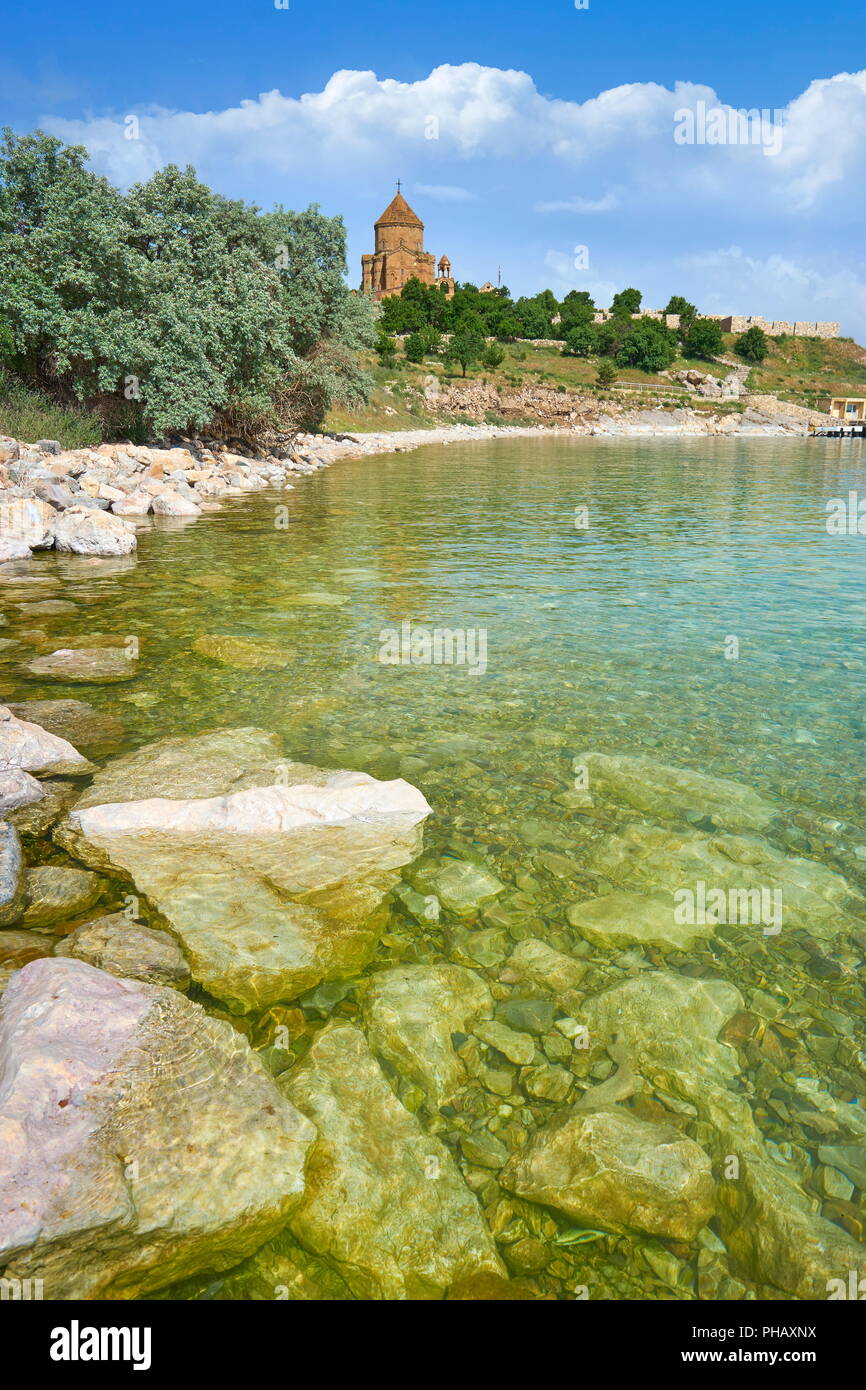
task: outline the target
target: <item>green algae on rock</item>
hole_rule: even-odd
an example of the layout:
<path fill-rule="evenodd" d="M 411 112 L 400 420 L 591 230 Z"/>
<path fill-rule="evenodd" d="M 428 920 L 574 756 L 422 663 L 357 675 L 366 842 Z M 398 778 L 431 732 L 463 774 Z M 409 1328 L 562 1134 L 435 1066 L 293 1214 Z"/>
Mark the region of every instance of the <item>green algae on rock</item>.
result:
<path fill-rule="evenodd" d="M 587 750 L 577 754 L 574 760 L 575 769 L 586 769 L 589 796 L 599 791 L 603 796 L 664 820 L 681 818 L 686 812 L 697 811 L 712 818 L 722 828 L 764 830 L 778 814 L 778 808 L 749 787 L 734 781 L 687 769 L 670 766 L 646 757 L 612 756 Z"/>
<path fill-rule="evenodd" d="M 25 665 L 24 672 L 34 677 L 62 682 L 93 684 L 114 684 L 134 679 L 138 672 L 138 660 L 130 655 L 124 647 L 103 647 L 99 648 L 59 649 L 48 655 L 36 658 Z"/>
<path fill-rule="evenodd" d="M 481 1019 L 492 1017 L 493 1001 L 488 987 L 479 975 L 461 966 L 445 964 L 432 966 L 408 966 L 377 972 L 363 985 L 362 1006 L 367 1037 L 372 1050 L 420 1087 L 434 1110 L 449 1102 L 468 1079 L 465 1069 L 451 1042 L 453 1033 L 470 1033 Z"/>
<path fill-rule="evenodd" d="M 94 872 L 62 866 L 46 865 L 25 870 L 24 879 L 24 900 L 21 924 L 26 929 L 45 928 L 74 919 L 95 906 L 105 888 L 104 880 Z"/>
<path fill-rule="evenodd" d="M 54 947 L 54 955 L 72 957 L 121 978 L 136 979 L 185 991 L 189 988 L 191 979 L 189 967 L 178 945 L 168 933 L 150 928 L 127 918 L 123 913 L 115 913 L 84 923 L 62 938 Z"/>
<path fill-rule="evenodd" d="M 198 637 L 192 642 L 192 650 L 211 660 L 242 670 L 280 670 L 288 666 L 292 658 L 291 654 L 268 643 L 253 639 L 235 636 L 206 635 Z"/>
<path fill-rule="evenodd" d="M 715 1212 L 715 1189 L 709 1157 L 698 1146 L 672 1126 L 645 1122 L 620 1108 L 579 1112 L 563 1111 L 533 1135 L 527 1148 L 512 1159 L 502 1174 L 502 1185 L 523 1197 L 558 1210 L 576 1222 L 622 1233 L 634 1231 L 690 1242 Z"/>
<path fill-rule="evenodd" d="M 568 921 L 588 940 L 599 946 L 611 948 L 631 945 L 653 946 L 663 951 L 687 951 L 703 938 L 713 937 L 715 922 L 684 923 L 678 920 L 674 894 L 614 893 L 571 905 L 567 912 Z"/>
<path fill-rule="evenodd" d="M 442 1299 L 449 1286 L 475 1272 L 505 1273 L 475 1197 L 465 1185 L 447 1149 L 436 1137 L 425 1134 L 417 1120 L 396 1099 L 360 1030 L 349 1024 L 331 1023 L 317 1035 L 304 1060 L 280 1079 L 281 1088 L 295 1107 L 313 1121 L 319 1134 L 308 1165 L 304 1199 L 288 1223 L 303 1247 L 331 1263 L 358 1298 L 400 1300 Z"/>

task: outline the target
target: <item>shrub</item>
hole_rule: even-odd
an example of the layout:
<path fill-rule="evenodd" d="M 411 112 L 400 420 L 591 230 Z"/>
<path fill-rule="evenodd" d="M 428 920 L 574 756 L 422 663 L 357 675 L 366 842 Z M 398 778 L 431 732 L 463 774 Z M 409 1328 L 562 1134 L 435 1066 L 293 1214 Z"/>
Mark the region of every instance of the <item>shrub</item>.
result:
<path fill-rule="evenodd" d="M 193 170 L 168 166 L 123 194 L 86 167 L 87 152 L 39 132 L 20 137 L 6 130 L 0 149 L 0 314 L 12 333 L 15 369 L 23 379 L 63 402 L 76 401 L 110 422 L 119 407 L 153 433 L 218 429 L 253 438 L 277 426 L 315 426 L 332 403 L 361 404 L 369 386 L 355 351 L 374 342 L 372 305 L 365 296 L 352 296 L 345 284 L 345 230 L 340 218 L 325 218 L 314 206 L 301 214 L 278 209 L 269 213 L 221 197 L 199 182 Z"/>
<path fill-rule="evenodd" d="M 719 322 L 711 319 L 697 319 L 690 325 L 683 344 L 684 356 L 712 361 L 723 349 L 723 334 Z"/>
<path fill-rule="evenodd" d="M 563 355 L 582 357 L 590 356 L 596 349 L 598 338 L 598 333 L 595 325 L 590 321 L 585 321 L 573 327 L 566 332 L 565 345 L 562 350 Z"/>
<path fill-rule="evenodd" d="M 427 351 L 425 340 L 421 332 L 414 332 L 407 337 L 404 343 L 404 354 L 407 360 L 414 363 L 422 363 Z"/>
<path fill-rule="evenodd" d="M 759 363 L 765 359 L 769 351 L 769 345 L 766 334 L 760 327 L 754 326 L 739 336 L 735 342 L 735 351 L 748 362 Z"/>
<path fill-rule="evenodd" d="M 495 370 L 502 364 L 505 359 L 505 354 L 502 348 L 496 342 L 492 342 L 487 344 L 482 355 L 481 360 L 483 365 L 491 370 Z"/>
<path fill-rule="evenodd" d="M 616 381 L 618 375 L 616 365 L 611 359 L 605 358 L 600 361 L 596 375 L 596 383 L 601 387 L 608 387 Z"/>
<path fill-rule="evenodd" d="M 647 372 L 657 372 L 669 367 L 677 356 L 678 342 L 676 334 L 660 321 L 651 319 L 640 319 L 633 323 L 628 333 L 623 339 L 615 359 L 617 365 L 634 367 Z"/>

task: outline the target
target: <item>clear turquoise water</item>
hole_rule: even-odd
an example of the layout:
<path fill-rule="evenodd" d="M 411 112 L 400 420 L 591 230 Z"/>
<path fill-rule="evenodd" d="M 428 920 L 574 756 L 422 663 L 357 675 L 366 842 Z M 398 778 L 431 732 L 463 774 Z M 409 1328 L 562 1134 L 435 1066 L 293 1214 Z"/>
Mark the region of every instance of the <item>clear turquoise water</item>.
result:
<path fill-rule="evenodd" d="M 830 536 L 825 526 L 827 500 L 866 486 L 864 446 L 859 441 L 514 439 L 345 462 L 297 483 L 295 490 L 235 500 L 193 524 L 142 531 L 136 562 L 95 564 L 45 554 L 34 571 L 55 581 L 34 597 L 62 597 L 78 604 L 77 615 L 27 620 L 45 636 L 0 652 L 6 699 L 82 697 L 122 718 L 128 747 L 171 734 L 246 723 L 278 731 L 294 759 L 408 778 L 423 790 L 436 811 L 426 830 L 427 853 L 482 857 L 509 886 L 502 917 L 478 943 L 476 962 L 495 969 L 505 954 L 503 921 L 516 937 L 531 931 L 565 950 L 571 944 L 562 909 L 580 893 L 581 829 L 557 800 L 573 786 L 572 758 L 581 749 L 646 756 L 746 782 L 783 808 L 794 827 L 798 810 L 845 822 L 848 848 L 865 845 L 866 537 Z M 94 633 L 138 637 L 142 670 L 133 682 L 112 686 L 64 686 L 22 678 L 18 665 L 28 651 L 87 644 Z M 464 667 L 382 665 L 379 633 L 406 620 L 428 628 L 486 629 L 487 671 L 474 675 Z M 822 1029 L 835 1009 L 845 1016 L 863 1046 L 863 976 L 854 968 L 841 979 L 817 978 L 780 947 L 772 967 L 772 987 L 808 1001 Z M 445 923 L 420 930 L 395 909 L 393 937 L 386 936 L 377 964 L 393 959 L 472 959 L 472 944 Z M 283 670 L 245 671 L 211 662 L 190 649 L 206 633 L 266 640 L 290 658 Z M 738 966 L 740 986 L 767 986 L 767 966 L 745 954 Z M 758 1108 L 768 1138 L 806 1143 L 805 1136 Z M 812 837 L 797 848 L 838 867 L 833 844 Z M 571 882 L 550 871 L 544 855 L 571 855 L 577 867 Z M 599 959 L 600 979 L 614 978 L 629 962 Z M 575 507 L 589 508 L 589 530 L 574 527 Z M 694 952 L 698 970 L 716 964 L 706 950 Z M 843 871 L 856 883 L 858 859 L 848 854 Z M 738 638 L 739 659 L 725 659 L 726 640 Z M 12 638 L 24 626 L 7 603 Z M 276 509 L 288 503 L 289 525 L 277 526 Z"/>

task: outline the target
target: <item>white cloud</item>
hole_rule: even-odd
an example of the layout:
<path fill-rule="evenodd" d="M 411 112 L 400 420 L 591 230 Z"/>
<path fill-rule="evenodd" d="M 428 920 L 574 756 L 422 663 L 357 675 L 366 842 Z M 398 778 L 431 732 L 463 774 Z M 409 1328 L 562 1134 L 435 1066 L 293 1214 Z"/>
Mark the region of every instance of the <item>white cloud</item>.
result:
<path fill-rule="evenodd" d="M 737 245 L 693 254 L 679 262 L 689 279 L 706 287 L 701 306 L 708 312 L 758 313 L 769 319 L 790 320 L 798 319 L 835 320 L 840 317 L 840 306 L 844 306 L 848 318 L 866 322 L 866 279 L 854 267 L 837 264 L 831 269 L 779 254 L 761 258 L 747 254 Z"/>
<path fill-rule="evenodd" d="M 560 179 L 575 167 L 613 170 L 616 180 L 644 200 L 668 198 L 677 190 L 719 202 L 736 197 L 772 203 L 778 212 L 812 205 L 829 189 L 861 177 L 866 149 L 866 71 L 814 81 L 781 112 L 785 140 L 777 158 L 769 158 L 756 144 L 679 146 L 673 139 L 676 112 L 704 101 L 708 107 L 723 105 L 710 87 L 680 82 L 672 90 L 655 83 L 632 83 L 609 89 L 581 103 L 541 95 L 527 73 L 468 64 L 440 66 L 420 81 L 406 83 L 365 71 L 338 71 L 321 91 L 290 98 L 274 90 L 225 110 L 200 113 L 152 108 L 140 110 L 141 141 L 124 140 L 123 115 L 77 120 L 45 119 L 49 128 L 66 139 L 86 143 L 99 167 L 124 183 L 165 162 L 220 163 L 220 167 L 259 165 L 277 172 L 320 167 L 336 172 L 357 169 L 360 163 L 412 152 L 418 167 L 437 161 L 549 162 L 552 177 Z"/>
<path fill-rule="evenodd" d="M 474 201 L 477 195 L 468 189 L 454 185 L 431 185 L 418 183 L 413 186 L 414 193 L 436 200 L 449 202 Z"/>
<path fill-rule="evenodd" d="M 576 196 L 570 199 L 559 201 L 536 203 L 535 210 L 539 212 L 571 212 L 586 215 L 608 212 L 617 209 L 620 205 L 619 199 L 616 194 L 610 192 L 597 199 L 589 199 Z"/>

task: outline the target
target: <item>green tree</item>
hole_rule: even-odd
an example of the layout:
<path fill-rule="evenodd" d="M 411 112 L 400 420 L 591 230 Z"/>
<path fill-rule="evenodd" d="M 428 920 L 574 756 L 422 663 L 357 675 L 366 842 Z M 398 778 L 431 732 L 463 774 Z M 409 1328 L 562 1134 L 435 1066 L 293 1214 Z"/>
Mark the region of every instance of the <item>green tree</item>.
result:
<path fill-rule="evenodd" d="M 629 316 L 618 313 L 595 328 L 595 351 L 602 356 L 616 356 L 623 342 L 632 330 L 634 321 Z"/>
<path fill-rule="evenodd" d="M 502 348 L 496 342 L 491 342 L 486 345 L 481 358 L 482 365 L 489 369 L 493 370 L 497 369 L 501 365 L 505 358 L 505 354 Z"/>
<path fill-rule="evenodd" d="M 441 344 L 441 335 L 437 328 L 431 325 L 428 325 L 420 331 L 420 336 L 423 342 L 425 350 L 425 355 L 431 356 L 438 354 Z"/>
<path fill-rule="evenodd" d="M 724 346 L 722 330 L 718 321 L 710 319 L 696 319 L 690 326 L 683 343 L 684 356 L 712 361 L 722 351 Z"/>
<path fill-rule="evenodd" d="M 521 323 L 513 313 L 507 313 L 500 321 L 498 329 L 497 336 L 501 341 L 508 342 L 513 342 L 521 336 Z"/>
<path fill-rule="evenodd" d="M 479 361 L 485 347 L 485 340 L 480 322 L 474 318 L 466 317 L 458 322 L 452 334 L 444 355 L 445 364 L 460 363 L 464 378 L 468 367 Z"/>
<path fill-rule="evenodd" d="M 608 358 L 604 358 L 599 363 L 596 375 L 596 382 L 599 387 L 608 387 L 616 381 L 618 375 L 617 368 L 614 362 Z"/>
<path fill-rule="evenodd" d="M 769 351 L 769 343 L 765 332 L 759 326 L 755 326 L 738 336 L 735 342 L 735 351 L 748 362 L 759 363 L 765 359 Z"/>
<path fill-rule="evenodd" d="M 598 336 L 596 326 L 590 321 L 584 321 L 569 329 L 565 336 L 565 345 L 562 350 L 563 355 L 586 357 L 596 351 Z"/>
<path fill-rule="evenodd" d="M 617 365 L 635 367 L 647 372 L 656 372 L 667 369 L 675 360 L 678 350 L 678 338 L 662 321 L 645 318 L 633 322 L 631 329 L 623 339 L 615 358 Z"/>
<path fill-rule="evenodd" d="M 420 363 L 423 361 L 427 351 L 423 330 L 411 334 L 407 337 L 404 343 L 404 354 L 407 360 L 414 363 Z"/>
<path fill-rule="evenodd" d="M 393 366 L 396 359 L 396 340 L 381 330 L 375 342 L 375 351 L 378 357 L 380 365 L 387 367 Z"/>
<path fill-rule="evenodd" d="M 629 315 L 638 313 L 641 307 L 642 299 L 642 293 L 634 288 L 628 288 L 615 294 L 612 301 L 611 308 L 614 313 L 621 312 Z"/>

